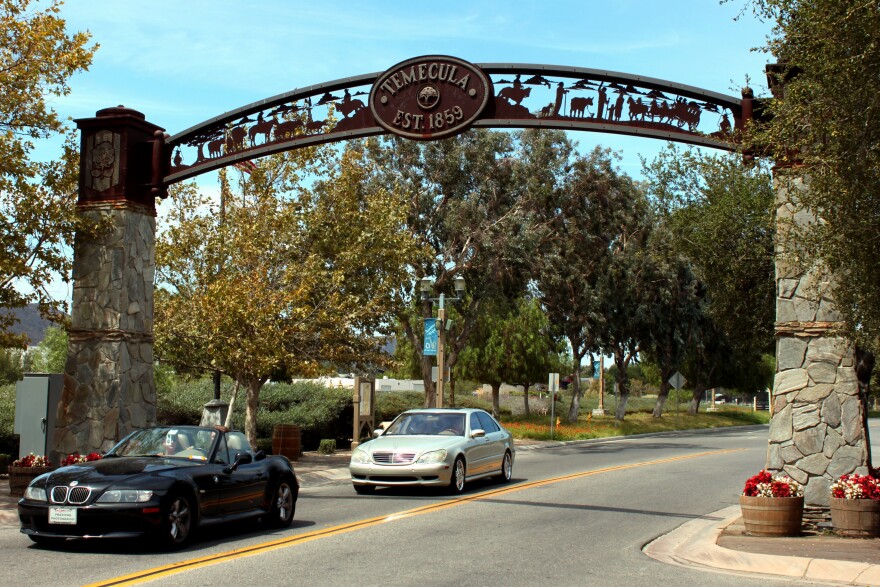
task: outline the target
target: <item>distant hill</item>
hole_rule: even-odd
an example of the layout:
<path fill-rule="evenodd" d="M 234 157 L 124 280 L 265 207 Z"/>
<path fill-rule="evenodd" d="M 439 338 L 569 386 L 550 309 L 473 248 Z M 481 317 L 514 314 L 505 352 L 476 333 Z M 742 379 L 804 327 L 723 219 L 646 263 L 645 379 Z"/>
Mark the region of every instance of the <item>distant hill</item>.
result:
<path fill-rule="evenodd" d="M 50 321 L 43 319 L 40 315 L 37 304 L 31 304 L 26 307 L 11 310 L 4 308 L 0 308 L 0 315 L 13 314 L 18 318 L 19 322 L 12 327 L 12 332 L 16 334 L 25 334 L 30 338 L 29 345 L 34 346 L 39 344 L 45 336 L 45 332 L 48 327 L 52 325 Z"/>

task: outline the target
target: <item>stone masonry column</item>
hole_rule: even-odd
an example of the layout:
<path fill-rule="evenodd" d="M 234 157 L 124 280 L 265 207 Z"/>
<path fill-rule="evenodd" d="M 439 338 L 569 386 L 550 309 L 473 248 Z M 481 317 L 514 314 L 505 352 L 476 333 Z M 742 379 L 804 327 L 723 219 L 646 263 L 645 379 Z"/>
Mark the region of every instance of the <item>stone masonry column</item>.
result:
<path fill-rule="evenodd" d="M 833 278 L 817 269 L 804 273 L 785 260 L 784 249 L 777 251 L 776 272 L 776 301 L 777 367 L 773 391 L 773 415 L 771 420 L 766 465 L 767 470 L 783 472 L 805 486 L 805 504 L 813 506 L 828 506 L 830 485 L 839 475 L 855 472 L 866 475 L 869 464 L 868 440 L 863 425 L 863 408 L 854 363 L 854 349 L 850 341 L 832 334 L 840 319 L 831 297 Z M 777 170 L 777 226 L 780 239 L 784 239 L 793 226 L 803 227 L 815 222 L 814 216 L 798 205 L 797 193 L 808 188 L 803 177 L 793 178 L 784 170 Z"/>
<path fill-rule="evenodd" d="M 163 143 L 163 129 L 145 121 L 144 114 L 121 106 L 98 111 L 95 118 L 76 120 L 81 132 L 81 152 L 78 212 L 91 220 L 102 222 L 97 238 L 78 234 L 74 244 L 72 321 L 62 395 L 49 457 L 56 463 L 67 454 L 107 450 L 133 429 L 154 424 L 156 419 L 156 395 L 153 374 L 153 288 L 155 265 L 155 197 L 162 194 L 160 187 L 161 150 L 153 145 Z"/>

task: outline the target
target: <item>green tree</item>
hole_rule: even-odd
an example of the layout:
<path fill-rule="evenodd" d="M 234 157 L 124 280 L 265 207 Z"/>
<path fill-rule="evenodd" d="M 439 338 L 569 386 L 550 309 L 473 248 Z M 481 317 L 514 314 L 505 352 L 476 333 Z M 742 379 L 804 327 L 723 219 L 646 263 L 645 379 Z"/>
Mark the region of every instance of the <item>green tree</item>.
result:
<path fill-rule="evenodd" d="M 694 385 L 690 411 L 695 413 L 706 388 L 719 386 L 740 387 L 740 381 L 754 379 L 755 371 L 762 372 L 761 356 L 774 349 L 775 291 L 774 247 L 775 243 L 775 197 L 770 170 L 764 162 L 745 163 L 737 154 L 715 156 L 669 146 L 652 163 L 644 165 L 650 197 L 662 231 L 667 259 L 677 255 L 684 259 L 696 278 L 701 317 L 690 314 L 690 353 L 688 380 Z"/>
<path fill-rule="evenodd" d="M 535 211 L 534 232 L 541 235 L 537 280 L 540 298 L 551 324 L 569 341 L 574 367 L 573 393 L 568 415 L 569 422 L 577 422 L 582 392 L 580 385 L 581 363 L 586 355 L 600 351 L 603 344 L 603 335 L 609 331 L 609 315 L 603 311 L 604 288 L 610 283 L 607 277 L 614 251 L 630 241 L 631 216 L 638 191 L 637 184 L 614 168 L 614 158 L 611 152 L 597 148 L 586 156 L 579 157 L 571 164 L 558 165 L 555 170 L 559 177 L 552 189 L 543 189 L 530 201 Z"/>
<path fill-rule="evenodd" d="M 68 336 L 65 327 L 51 326 L 46 331 L 43 339 L 37 347 L 34 355 L 33 362 L 31 367 L 33 371 L 45 373 L 64 373 L 64 369 L 67 358 L 68 342 Z"/>
<path fill-rule="evenodd" d="M 61 2 L 54 0 L 42 9 L 29 0 L 1 0 L 0 5 L 0 33 L 4 41 L 0 55 L 0 252 L 0 307 L 16 308 L 37 302 L 45 318 L 56 319 L 63 304 L 53 298 L 47 289 L 55 278 L 67 279 L 71 264 L 69 249 L 75 231 L 96 228 L 80 224 L 75 213 L 78 159 L 74 136 L 64 125 L 51 105 L 53 98 L 69 94 L 68 80 L 75 74 L 88 68 L 97 46 L 88 46 L 89 33 L 67 34 L 64 20 L 58 16 Z M 67 138 L 57 159 L 49 162 L 33 160 L 36 142 L 65 134 Z M 10 330 L 17 321 L 11 313 L 0 314 L 0 346 L 26 346 L 25 337 L 14 335 Z"/>
<path fill-rule="evenodd" d="M 400 302 L 399 292 L 414 247 L 404 228 L 404 208 L 397 193 L 383 190 L 364 191 L 368 164 L 358 149 L 350 146 L 336 164 L 321 152 L 297 152 L 261 159 L 257 170 L 239 181 L 240 193 L 225 192 L 222 215 L 189 185 L 176 190 L 172 222 L 157 242 L 157 264 L 162 283 L 156 299 L 156 355 L 171 364 L 198 371 L 221 371 L 246 389 L 246 434 L 255 443 L 260 390 L 274 372 L 316 374 L 328 364 L 362 365 L 382 362 L 381 343 Z M 299 181 L 306 172 L 320 174 L 312 189 L 303 188 Z"/>
<path fill-rule="evenodd" d="M 497 418 L 500 411 L 499 398 L 501 384 L 523 385 L 524 390 L 524 405 L 526 416 L 530 413 L 528 398 L 528 390 L 531 384 L 546 380 L 548 373 L 558 371 L 562 362 L 564 350 L 560 341 L 553 336 L 546 316 L 536 299 L 523 297 L 511 304 L 498 300 L 481 314 L 468 346 L 461 352 L 459 362 L 459 375 L 464 378 L 490 384 L 492 388 L 493 410 Z"/>
<path fill-rule="evenodd" d="M 419 241 L 422 254 L 413 264 L 413 277 L 408 293 L 413 308 L 398 315 L 401 328 L 413 349 L 418 355 L 426 391 L 425 405 L 434 405 L 435 390 L 431 375 L 432 358 L 421 354 L 422 320 L 433 315 L 430 302 L 419 302 L 413 289 L 416 281 L 426 276 L 434 279 L 434 297 L 441 293 L 451 296 L 454 276 L 464 277 L 467 284 L 465 299 L 455 305 L 456 319 L 446 338 L 446 363 L 452 371 L 485 305 L 494 298 L 511 299 L 523 290 L 524 280 L 515 274 L 528 265 L 524 248 L 530 240 L 525 208 L 519 205 L 520 187 L 514 137 L 506 133 L 478 130 L 472 130 L 447 140 L 421 143 L 393 138 L 382 141 L 367 140 L 368 150 L 377 172 L 372 178 L 375 188 L 393 189 L 396 185 L 408 200 L 407 227 L 410 235 Z"/>

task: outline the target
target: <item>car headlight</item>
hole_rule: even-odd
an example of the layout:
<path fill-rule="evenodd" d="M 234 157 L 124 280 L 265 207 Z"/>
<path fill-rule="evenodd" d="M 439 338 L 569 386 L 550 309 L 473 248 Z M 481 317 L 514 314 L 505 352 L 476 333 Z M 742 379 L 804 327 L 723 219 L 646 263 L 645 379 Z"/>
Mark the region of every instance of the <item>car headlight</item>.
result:
<path fill-rule="evenodd" d="M 429 464 L 443 462 L 446 458 L 447 454 L 447 450 L 439 450 L 437 451 L 427 452 L 420 457 L 417 462 L 423 464 Z"/>
<path fill-rule="evenodd" d="M 41 487 L 32 486 L 28 486 L 25 490 L 23 497 L 28 500 L 37 501 L 47 502 L 47 495 L 45 489 Z"/>
<path fill-rule="evenodd" d="M 101 495 L 96 503 L 138 503 L 147 501 L 153 496 L 153 491 L 149 490 L 110 490 Z"/>
<path fill-rule="evenodd" d="M 352 453 L 351 462 L 356 463 L 369 463 L 370 459 L 369 454 L 364 449 L 356 448 Z"/>

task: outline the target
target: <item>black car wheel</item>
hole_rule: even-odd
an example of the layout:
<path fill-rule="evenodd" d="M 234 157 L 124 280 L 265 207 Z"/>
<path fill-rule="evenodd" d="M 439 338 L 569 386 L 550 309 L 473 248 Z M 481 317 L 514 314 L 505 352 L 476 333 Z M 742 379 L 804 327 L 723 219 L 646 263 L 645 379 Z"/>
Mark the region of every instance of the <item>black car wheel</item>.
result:
<path fill-rule="evenodd" d="M 512 458 L 510 452 L 505 452 L 502 463 L 501 472 L 496 478 L 503 483 L 507 483 L 511 480 L 512 476 Z"/>
<path fill-rule="evenodd" d="M 375 491 L 375 486 L 369 485 L 365 485 L 353 484 L 354 489 L 359 495 L 371 494 Z"/>
<path fill-rule="evenodd" d="M 173 494 L 169 500 L 168 507 L 164 515 L 160 531 L 163 544 L 166 548 L 173 549 L 183 548 L 190 541 L 193 527 L 193 513 L 190 499 L 182 494 Z"/>
<path fill-rule="evenodd" d="M 453 468 L 449 487 L 449 491 L 454 494 L 459 494 L 463 492 L 465 484 L 465 478 L 466 468 L 464 460 L 459 456 L 455 461 Z"/>
<path fill-rule="evenodd" d="M 288 527 L 291 523 L 293 519 L 295 510 L 295 503 L 293 490 L 287 480 L 282 479 L 277 488 L 271 501 L 269 512 L 265 520 L 268 527 L 281 528 Z"/>

